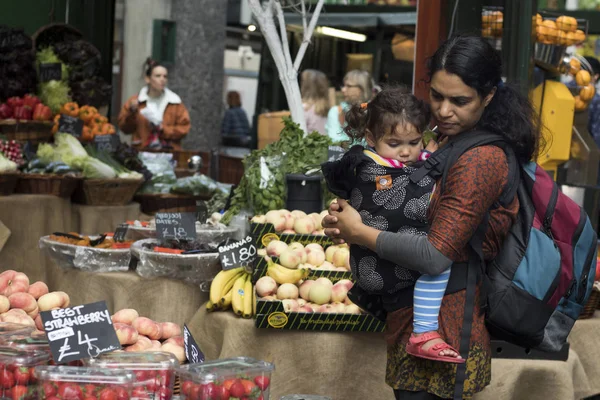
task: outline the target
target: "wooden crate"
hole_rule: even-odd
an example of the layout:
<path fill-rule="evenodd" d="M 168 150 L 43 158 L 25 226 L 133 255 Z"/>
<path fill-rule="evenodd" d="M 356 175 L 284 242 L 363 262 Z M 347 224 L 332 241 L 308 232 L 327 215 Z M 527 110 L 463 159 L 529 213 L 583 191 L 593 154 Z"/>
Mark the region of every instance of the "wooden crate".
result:
<path fill-rule="evenodd" d="M 258 144 L 258 149 L 262 149 L 268 144 L 272 143 L 279 140 L 281 130 L 285 127 L 282 118 L 290 115 L 290 111 L 277 111 L 279 112 L 264 113 L 259 115 L 257 124 Z"/>

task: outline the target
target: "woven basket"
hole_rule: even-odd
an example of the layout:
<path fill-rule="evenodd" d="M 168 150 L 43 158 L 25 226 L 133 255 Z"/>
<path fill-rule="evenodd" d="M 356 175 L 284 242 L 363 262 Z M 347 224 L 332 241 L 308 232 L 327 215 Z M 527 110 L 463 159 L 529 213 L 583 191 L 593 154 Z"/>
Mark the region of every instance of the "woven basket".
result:
<path fill-rule="evenodd" d="M 210 196 L 192 196 L 168 194 L 139 194 L 135 196 L 134 200 L 140 204 L 142 213 L 152 215 L 158 212 L 196 212 L 196 201 L 201 200 L 206 200 L 210 199 Z"/>
<path fill-rule="evenodd" d="M 8 172 L 6 173 L 0 173 L 0 196 L 7 196 L 12 195 L 16 187 L 20 174 L 17 172 Z"/>
<path fill-rule="evenodd" d="M 21 174 L 16 186 L 15 193 L 45 195 L 52 195 L 64 198 L 70 198 L 82 178 L 77 177 L 56 175 L 34 174 Z"/>
<path fill-rule="evenodd" d="M 591 318 L 594 314 L 597 308 L 600 304 L 600 291 L 594 288 L 591 293 L 591 294 L 580 315 L 578 319 L 586 319 Z"/>
<path fill-rule="evenodd" d="M 48 121 L 20 121 L 12 119 L 0 121 L 0 134 L 4 136 L 9 140 L 13 140 L 21 142 L 29 141 L 35 144 L 50 142 L 52 139 L 52 122 Z"/>
<path fill-rule="evenodd" d="M 73 202 L 81 204 L 97 206 L 111 206 L 126 205 L 131 202 L 136 192 L 143 182 L 141 179 L 122 179 L 117 178 L 113 179 L 85 179 L 76 187 L 72 198 Z"/>

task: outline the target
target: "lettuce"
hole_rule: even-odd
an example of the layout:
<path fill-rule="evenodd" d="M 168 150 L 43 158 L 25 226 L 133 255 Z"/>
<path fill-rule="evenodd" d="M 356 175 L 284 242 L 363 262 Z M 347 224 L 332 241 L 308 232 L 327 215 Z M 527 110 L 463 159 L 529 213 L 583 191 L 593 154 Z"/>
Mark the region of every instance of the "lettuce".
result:
<path fill-rule="evenodd" d="M 83 173 L 84 177 L 94 179 L 108 179 L 115 178 L 117 175 L 113 168 L 97 159 L 89 156 L 82 162 L 83 166 Z"/>

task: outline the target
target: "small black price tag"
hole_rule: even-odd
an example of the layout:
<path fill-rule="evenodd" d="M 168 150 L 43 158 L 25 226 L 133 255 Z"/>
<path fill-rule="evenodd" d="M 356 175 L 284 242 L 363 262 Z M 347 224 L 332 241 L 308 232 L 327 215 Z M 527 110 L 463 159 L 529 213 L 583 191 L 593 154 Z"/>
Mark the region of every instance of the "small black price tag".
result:
<path fill-rule="evenodd" d="M 48 339 L 54 361 L 58 363 L 65 363 L 91 357 L 94 358 L 101 354 L 121 349 L 108 309 L 104 300 L 95 303 L 43 312 L 40 313 Z"/>
<path fill-rule="evenodd" d="M 196 227 L 196 213 L 190 212 L 186 213 L 156 213 L 155 217 L 157 236 L 160 242 L 168 239 L 187 240 L 194 240 L 197 238 Z"/>
<path fill-rule="evenodd" d="M 126 237 L 129 225 L 127 224 L 120 224 L 117 228 L 114 233 L 113 238 L 115 242 L 124 242 Z"/>
<path fill-rule="evenodd" d="M 185 323 L 183 329 L 184 347 L 186 358 L 190 363 L 204 363 L 205 357 L 191 333 L 189 329 Z"/>
<path fill-rule="evenodd" d="M 340 160 L 344 155 L 346 151 L 341 147 L 339 146 L 329 146 L 328 149 L 328 162 L 332 162 Z"/>
<path fill-rule="evenodd" d="M 62 114 L 59 119 L 59 123 L 58 132 L 67 133 L 79 138 L 81 137 L 84 124 L 84 121 L 78 118 Z"/>
<path fill-rule="evenodd" d="M 219 256 L 223 270 L 227 270 L 239 267 L 246 267 L 252 263 L 256 257 L 257 251 L 254 240 L 251 236 L 247 236 L 246 238 L 240 241 L 226 241 L 218 247 Z"/>
<path fill-rule="evenodd" d="M 116 134 L 104 135 L 98 135 L 94 136 L 94 145 L 98 151 L 115 152 L 119 147 L 121 143 L 119 135 L 115 133 Z"/>
<path fill-rule="evenodd" d="M 43 63 L 39 65 L 39 80 L 42 82 L 46 82 L 54 80 L 59 82 L 62 78 L 62 67 L 61 63 Z"/>

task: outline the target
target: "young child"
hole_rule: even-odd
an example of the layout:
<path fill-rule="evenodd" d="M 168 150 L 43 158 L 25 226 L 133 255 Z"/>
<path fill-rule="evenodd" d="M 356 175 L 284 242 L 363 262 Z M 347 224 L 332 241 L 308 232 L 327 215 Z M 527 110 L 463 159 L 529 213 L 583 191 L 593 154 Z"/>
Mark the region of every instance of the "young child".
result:
<path fill-rule="evenodd" d="M 438 147 L 433 139 L 425 150 L 422 137 L 429 124 L 430 112 L 427 105 L 402 88 L 387 88 L 375 96 L 371 102 L 353 106 L 346 115 L 347 126 L 344 130 L 354 142 L 366 141 L 368 147 L 354 146 L 339 162 L 323 164 L 323 172 L 331 192 L 347 200 L 360 214 L 364 223 L 380 230 L 404 232 L 427 235 L 428 227 L 426 212 L 435 183 L 429 176 L 413 184 L 408 177 Z M 464 359 L 440 355 L 443 349 L 455 350 L 445 344 L 436 344 L 426 351 L 422 350 L 422 346 L 426 341 L 440 337 L 437 333 L 439 312 L 450 274 L 450 268 L 437 276 L 422 275 L 378 257 L 376 253 L 363 247 L 351 245 L 351 268 L 359 287 L 370 295 L 380 296 L 382 305 L 389 311 L 406 306 L 405 302 L 412 294 L 413 312 L 413 339 L 407 345 L 407 353 L 423 358 L 454 363 L 463 363 Z"/>

